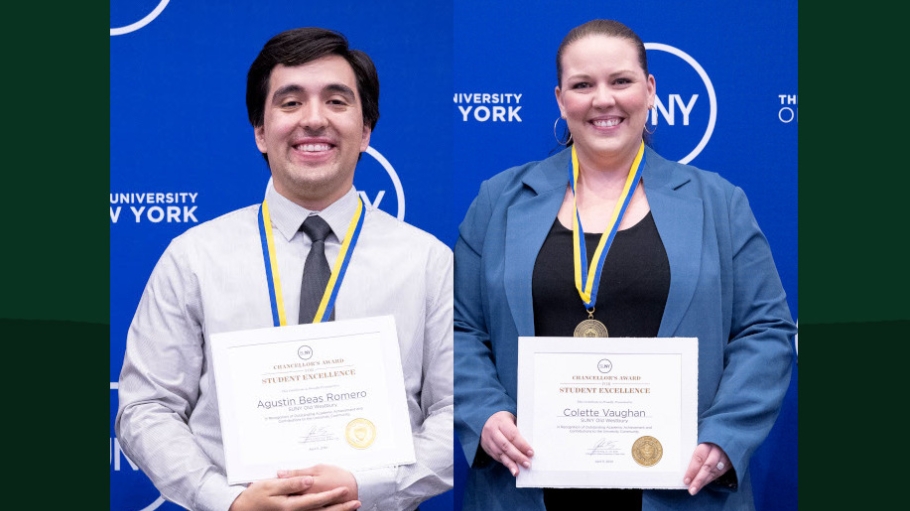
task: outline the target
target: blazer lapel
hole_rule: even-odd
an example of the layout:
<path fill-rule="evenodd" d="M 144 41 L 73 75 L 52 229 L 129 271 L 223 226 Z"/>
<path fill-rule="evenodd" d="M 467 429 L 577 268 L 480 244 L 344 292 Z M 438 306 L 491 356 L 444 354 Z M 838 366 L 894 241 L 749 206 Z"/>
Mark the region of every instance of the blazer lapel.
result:
<path fill-rule="evenodd" d="M 504 268 L 504 281 L 507 299 L 519 336 L 534 336 L 532 281 L 534 265 L 540 249 L 555 220 L 568 184 L 568 172 L 567 168 L 570 151 L 565 150 L 560 154 L 536 164 L 522 180 L 524 188 L 515 202 L 507 210 Z"/>
<path fill-rule="evenodd" d="M 680 193 L 679 189 L 689 181 L 689 177 L 674 175 L 671 171 L 674 166 L 653 152 L 649 151 L 643 175 L 643 182 L 654 220 L 666 250 L 670 265 L 671 283 L 666 305 L 658 335 L 662 337 L 673 337 L 689 306 L 697 286 L 701 264 L 703 235 L 703 208 L 701 199 Z"/>

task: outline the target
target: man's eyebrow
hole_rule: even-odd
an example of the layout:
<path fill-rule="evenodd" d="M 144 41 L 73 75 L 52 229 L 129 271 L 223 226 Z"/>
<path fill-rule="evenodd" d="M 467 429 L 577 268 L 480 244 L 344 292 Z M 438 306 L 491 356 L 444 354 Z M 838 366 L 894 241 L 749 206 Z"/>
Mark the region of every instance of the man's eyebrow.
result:
<path fill-rule="evenodd" d="M 273 102 L 277 101 L 287 95 L 302 93 L 305 90 L 300 85 L 294 84 L 289 84 L 279 88 L 275 91 L 272 97 Z"/>
<path fill-rule="evenodd" d="M 353 90 L 349 87 L 343 84 L 339 83 L 333 83 L 326 86 L 324 90 L 329 92 L 338 93 L 343 95 L 352 102 L 355 98 L 355 94 Z"/>

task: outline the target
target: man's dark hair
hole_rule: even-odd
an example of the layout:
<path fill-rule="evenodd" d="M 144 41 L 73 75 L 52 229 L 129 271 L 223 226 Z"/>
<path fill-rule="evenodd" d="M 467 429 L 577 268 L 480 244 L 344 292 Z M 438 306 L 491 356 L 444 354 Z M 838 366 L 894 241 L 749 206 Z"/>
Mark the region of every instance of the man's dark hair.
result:
<path fill-rule="evenodd" d="M 364 125 L 373 130 L 379 118 L 379 79 L 373 62 L 367 54 L 359 50 L 349 48 L 348 41 L 344 35 L 335 31 L 313 27 L 306 27 L 293 29 L 277 34 L 267 42 L 251 65 L 247 77 L 246 100 L 249 120 L 254 128 L 262 127 L 264 120 L 265 104 L 268 92 L 271 72 L 277 65 L 294 66 L 302 65 L 326 56 L 335 55 L 343 57 L 351 66 L 355 74 L 360 98 Z"/>

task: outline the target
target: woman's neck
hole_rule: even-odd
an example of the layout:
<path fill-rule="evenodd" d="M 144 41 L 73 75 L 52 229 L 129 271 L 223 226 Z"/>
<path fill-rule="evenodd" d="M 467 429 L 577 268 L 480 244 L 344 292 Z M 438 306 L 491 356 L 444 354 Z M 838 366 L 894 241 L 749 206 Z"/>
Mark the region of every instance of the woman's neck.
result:
<path fill-rule="evenodd" d="M 561 223 L 570 228 L 576 209 L 583 223 L 585 232 L 605 232 L 610 226 L 610 220 L 627 184 L 628 177 L 632 171 L 631 167 L 638 152 L 615 157 L 611 159 L 592 159 L 582 151 L 578 151 L 579 172 L 574 194 L 571 187 L 567 187 L 565 198 L 558 214 Z M 619 230 L 626 229 L 641 220 L 650 210 L 643 186 L 638 185 L 631 197 L 626 210 L 620 221 Z"/>
<path fill-rule="evenodd" d="M 611 187 L 618 184 L 621 190 L 630 171 L 638 150 L 636 145 L 635 151 L 622 154 L 605 155 L 593 154 L 576 147 L 579 166 L 579 183 L 587 181 L 587 186 L 600 187 Z"/>
<path fill-rule="evenodd" d="M 577 193 L 584 195 L 592 195 L 600 199 L 616 199 L 621 193 L 626 183 L 635 155 L 618 157 L 611 160 L 585 158 L 579 150 L 578 155 L 579 167 L 578 172 Z"/>

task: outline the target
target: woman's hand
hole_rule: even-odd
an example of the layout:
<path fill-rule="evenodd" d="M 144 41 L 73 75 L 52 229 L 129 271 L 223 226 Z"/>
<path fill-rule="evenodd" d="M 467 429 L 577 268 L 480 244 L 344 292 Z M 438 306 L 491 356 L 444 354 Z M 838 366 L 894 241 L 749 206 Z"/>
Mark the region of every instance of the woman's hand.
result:
<path fill-rule="evenodd" d="M 516 417 L 508 411 L 502 411 L 493 414 L 486 422 L 481 432 L 481 446 L 490 457 L 506 466 L 514 477 L 518 475 L 520 467 L 531 468 L 530 459 L 533 455 L 533 450 L 526 440 L 521 436 L 516 425 Z"/>
<path fill-rule="evenodd" d="M 683 483 L 689 486 L 688 490 L 691 495 L 696 495 L 702 488 L 722 475 L 731 469 L 731 463 L 725 452 L 718 445 L 711 443 L 702 443 L 697 446 L 694 452 L 689 465 L 685 473 Z"/>

